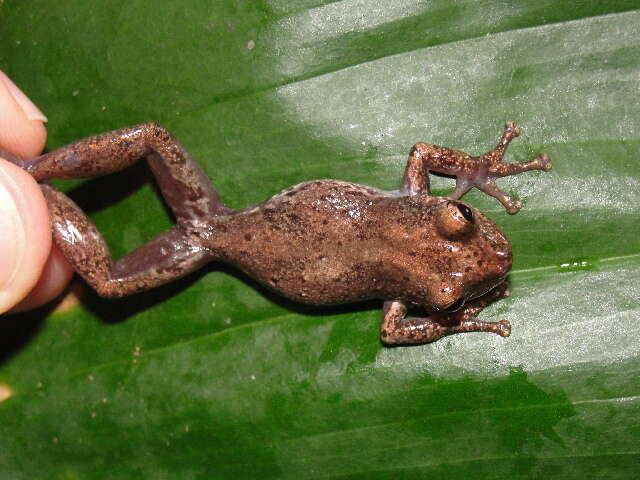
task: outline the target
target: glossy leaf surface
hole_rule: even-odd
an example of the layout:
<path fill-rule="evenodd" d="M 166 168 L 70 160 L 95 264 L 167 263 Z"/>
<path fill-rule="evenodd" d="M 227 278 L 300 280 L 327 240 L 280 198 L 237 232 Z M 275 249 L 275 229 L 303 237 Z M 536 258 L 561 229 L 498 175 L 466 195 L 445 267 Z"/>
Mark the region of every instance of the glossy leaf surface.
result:
<path fill-rule="evenodd" d="M 502 180 L 500 184 L 523 199 L 525 208 L 512 218 L 492 199 L 473 193 L 464 198 L 494 218 L 512 240 L 516 263 L 510 279 L 513 295 L 482 312 L 481 319 L 511 321 L 514 333 L 507 340 L 487 334 L 458 335 L 421 347 L 388 349 L 378 343 L 379 303 L 330 310 L 309 308 L 278 299 L 234 270 L 215 265 L 177 284 L 121 301 L 105 301 L 83 291 L 81 304 L 30 316 L 2 318 L 0 325 L 0 389 L 10 397 L 0 403 L 0 475 L 4 478 L 630 478 L 640 462 L 640 212 L 640 39 L 638 2 L 416 1 L 170 1 L 104 2 L 8 0 L 0 4 L 0 65 L 49 116 L 49 149 L 92 134 L 153 119 L 170 129 L 204 167 L 229 207 L 249 206 L 293 184 L 316 178 L 337 178 L 388 189 L 398 188 L 409 147 L 420 140 L 478 153 L 493 146 L 506 119 L 521 123 L 524 134 L 511 145 L 508 159 L 518 162 L 544 151 L 553 157 L 554 170 L 547 174 L 536 172 Z M 121 256 L 172 224 L 143 165 L 96 181 L 59 183 L 90 212 L 117 257 Z M 439 194 L 453 184 L 438 178 L 434 186 Z"/>

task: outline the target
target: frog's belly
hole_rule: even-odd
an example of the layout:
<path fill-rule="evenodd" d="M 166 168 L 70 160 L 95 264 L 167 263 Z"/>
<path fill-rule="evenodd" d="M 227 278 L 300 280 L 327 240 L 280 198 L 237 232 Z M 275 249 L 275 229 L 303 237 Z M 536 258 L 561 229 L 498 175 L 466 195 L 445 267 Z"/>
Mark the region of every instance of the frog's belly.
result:
<path fill-rule="evenodd" d="M 302 302 L 316 304 L 338 304 L 379 297 L 378 284 L 382 255 L 379 222 L 372 207 L 382 194 L 369 188 L 343 182 L 327 180 L 301 184 L 277 195 L 256 207 L 236 213 L 224 220 L 228 241 L 222 250 L 227 260 L 263 284 L 285 296 Z"/>
<path fill-rule="evenodd" d="M 356 257 L 345 253 L 344 249 L 320 248 L 314 249 L 312 245 L 297 249 L 298 245 L 287 245 L 288 248 L 269 248 L 259 253 L 254 252 L 230 262 L 262 284 L 284 296 L 300 302 L 321 305 L 331 305 L 348 303 L 375 298 L 382 298 L 379 284 L 383 283 L 381 264 L 375 255 L 362 255 L 363 251 Z"/>

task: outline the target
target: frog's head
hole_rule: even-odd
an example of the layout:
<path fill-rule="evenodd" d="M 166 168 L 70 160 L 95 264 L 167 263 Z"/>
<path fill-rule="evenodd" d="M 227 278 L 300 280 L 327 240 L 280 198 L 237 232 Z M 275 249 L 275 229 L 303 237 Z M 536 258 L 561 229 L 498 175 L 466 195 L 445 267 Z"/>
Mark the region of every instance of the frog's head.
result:
<path fill-rule="evenodd" d="M 431 200 L 425 199 L 423 206 L 423 226 L 416 234 L 420 237 L 413 237 L 419 246 L 417 259 L 414 255 L 413 267 L 417 284 L 413 285 L 412 303 L 437 311 L 457 311 L 467 302 L 484 294 L 503 282 L 512 265 L 512 256 L 510 243 L 496 225 L 477 209 L 465 203 L 442 197 L 431 197 Z"/>
<path fill-rule="evenodd" d="M 445 200 L 437 205 L 434 210 L 434 225 L 439 237 L 439 246 L 444 252 L 448 252 L 448 261 L 439 263 L 437 288 L 432 289 L 432 306 L 439 310 L 454 311 L 460 309 L 466 302 L 484 294 L 503 282 L 512 265 L 512 253 L 510 243 L 494 222 L 478 210 L 465 203 L 452 200 Z"/>

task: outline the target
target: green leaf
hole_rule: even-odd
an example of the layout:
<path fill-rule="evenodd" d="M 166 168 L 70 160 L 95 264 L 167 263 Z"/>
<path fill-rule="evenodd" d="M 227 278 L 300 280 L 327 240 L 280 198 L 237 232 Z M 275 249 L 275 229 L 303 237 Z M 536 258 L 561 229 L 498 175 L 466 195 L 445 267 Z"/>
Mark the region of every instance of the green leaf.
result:
<path fill-rule="evenodd" d="M 202 164 L 228 205 L 235 208 L 251 205 L 294 183 L 317 178 L 337 178 L 388 189 L 398 188 L 409 146 L 421 140 L 479 153 L 494 145 L 505 119 L 521 123 L 524 134 L 510 147 L 509 159 L 520 161 L 544 151 L 552 155 L 555 170 L 503 179 L 502 185 L 522 198 L 526 207 L 512 218 L 492 199 L 473 192 L 465 198 L 495 219 L 512 240 L 516 263 L 510 279 L 513 295 L 482 312 L 484 320 L 509 319 L 514 333 L 506 339 L 486 334 L 459 335 L 416 348 L 384 348 L 378 340 L 379 303 L 332 309 L 308 308 L 280 300 L 232 269 L 216 265 L 181 282 L 121 301 L 105 301 L 86 291 L 77 306 L 0 320 L 0 391 L 9 397 L 0 403 L 0 475 L 4 478 L 560 478 L 630 478 L 636 473 L 640 455 L 640 229 L 640 104 L 638 98 L 640 71 L 640 13 L 637 2 L 473 1 L 363 0 L 287 2 L 283 0 L 194 2 L 112 0 L 108 2 L 7 0 L 0 4 L 0 65 L 49 116 L 49 149 L 98 132 L 151 120 L 167 126 Z M 117 257 L 123 255 L 172 224 L 143 165 L 106 178 L 61 184 L 89 211 Z M 452 183 L 440 178 L 434 185 L 441 194 Z"/>

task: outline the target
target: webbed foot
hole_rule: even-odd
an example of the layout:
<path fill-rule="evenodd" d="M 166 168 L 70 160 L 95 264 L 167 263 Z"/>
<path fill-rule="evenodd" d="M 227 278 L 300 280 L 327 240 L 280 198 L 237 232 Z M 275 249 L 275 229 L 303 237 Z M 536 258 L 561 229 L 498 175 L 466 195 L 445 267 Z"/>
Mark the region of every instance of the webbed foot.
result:
<path fill-rule="evenodd" d="M 521 201 L 508 195 L 497 186 L 494 180 L 498 178 L 513 175 L 532 170 L 550 171 L 552 167 L 550 156 L 544 153 L 537 156 L 528 162 L 516 163 L 503 163 L 503 157 L 507 147 L 514 138 L 520 135 L 521 129 L 513 122 L 506 122 L 502 136 L 494 149 L 478 158 L 479 167 L 473 174 L 472 178 L 462 179 L 463 182 L 470 183 L 469 189 L 474 186 L 489 195 L 499 200 L 509 214 L 515 214 L 521 209 L 522 205 Z"/>

